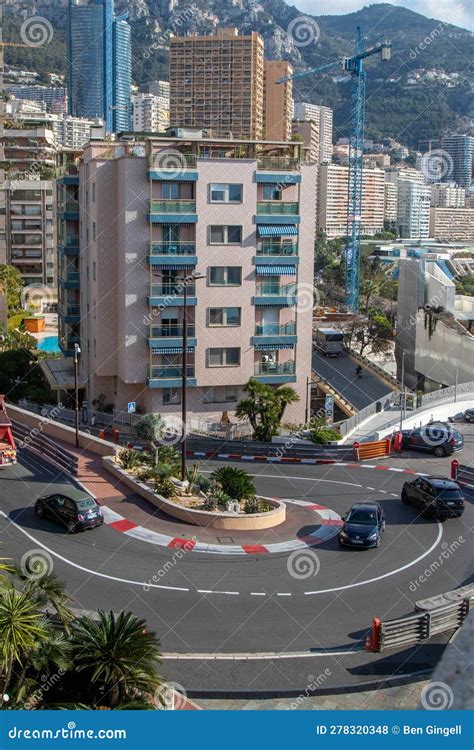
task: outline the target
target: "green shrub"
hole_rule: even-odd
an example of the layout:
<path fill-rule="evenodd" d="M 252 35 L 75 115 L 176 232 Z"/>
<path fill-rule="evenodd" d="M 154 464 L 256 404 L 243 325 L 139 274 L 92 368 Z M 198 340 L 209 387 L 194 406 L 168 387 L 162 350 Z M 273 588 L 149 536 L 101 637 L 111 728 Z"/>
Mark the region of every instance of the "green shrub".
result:
<path fill-rule="evenodd" d="M 171 499 L 177 495 L 177 490 L 173 482 L 168 478 L 163 478 L 159 477 L 155 480 L 154 487 L 154 491 L 158 494 L 167 499 Z"/>
<path fill-rule="evenodd" d="M 254 514 L 262 512 L 261 509 L 261 503 L 258 498 L 254 496 L 247 499 L 244 506 L 244 512 L 247 514 Z"/>
<path fill-rule="evenodd" d="M 255 488 L 253 480 L 245 470 L 228 466 L 222 466 L 211 475 L 211 478 L 216 481 L 221 485 L 223 491 L 232 499 L 237 500 L 241 500 L 253 497 L 255 494 Z"/>
<path fill-rule="evenodd" d="M 118 456 L 122 468 L 126 470 L 130 470 L 136 468 L 140 461 L 140 457 L 137 451 L 128 448 L 121 451 Z"/>
<path fill-rule="evenodd" d="M 337 431 L 329 427 L 323 428 L 318 428 L 314 430 L 311 434 L 311 439 L 313 443 L 318 444 L 326 444 L 332 441 L 339 440 L 341 436 Z"/>

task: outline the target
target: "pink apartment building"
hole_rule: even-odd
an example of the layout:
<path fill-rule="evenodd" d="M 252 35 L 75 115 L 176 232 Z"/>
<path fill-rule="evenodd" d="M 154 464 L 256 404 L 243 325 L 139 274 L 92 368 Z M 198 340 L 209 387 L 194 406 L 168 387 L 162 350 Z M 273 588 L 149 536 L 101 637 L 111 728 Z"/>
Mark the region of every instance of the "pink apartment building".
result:
<path fill-rule="evenodd" d="M 250 377 L 273 385 L 292 384 L 301 400 L 287 409 L 285 420 L 303 423 L 307 380 L 311 372 L 313 263 L 315 226 L 316 165 L 300 162 L 301 143 L 209 140 L 193 132 L 190 137 L 141 139 L 136 141 L 92 142 L 86 147 L 79 180 L 80 240 L 81 377 L 87 384 L 87 398 L 113 404 L 118 409 L 126 409 L 127 403 L 134 400 L 141 411 L 180 415 L 184 306 L 186 294 L 188 414 L 219 418 L 224 410 L 232 415 Z"/>

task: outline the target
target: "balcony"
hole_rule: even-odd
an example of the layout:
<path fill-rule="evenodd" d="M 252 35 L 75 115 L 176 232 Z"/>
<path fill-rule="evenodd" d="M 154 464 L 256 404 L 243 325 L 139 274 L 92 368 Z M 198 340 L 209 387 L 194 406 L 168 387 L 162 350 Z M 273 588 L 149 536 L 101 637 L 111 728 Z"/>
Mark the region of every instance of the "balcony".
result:
<path fill-rule="evenodd" d="M 151 367 L 149 371 L 148 384 L 149 388 L 157 388 L 180 387 L 182 383 L 182 367 L 175 365 L 165 365 L 161 366 Z M 187 385 L 196 386 L 195 371 L 194 365 L 188 365 L 186 369 Z"/>
<path fill-rule="evenodd" d="M 70 220 L 79 220 L 79 202 L 76 200 L 68 200 L 58 204 L 57 209 L 58 216 L 63 219 Z"/>
<path fill-rule="evenodd" d="M 196 200 L 154 200 L 150 201 L 150 210 L 149 219 L 151 223 L 180 224 L 192 224 L 197 223 L 196 206 Z"/>
<path fill-rule="evenodd" d="M 79 245 L 80 239 L 78 235 L 68 235 L 63 238 L 58 238 L 58 250 L 60 254 L 73 255 L 79 255 Z"/>
<path fill-rule="evenodd" d="M 283 285 L 271 282 L 258 284 L 256 290 L 256 296 L 252 298 L 253 305 L 262 306 L 275 305 L 285 307 L 291 307 L 297 305 L 297 288 L 295 283 Z"/>
<path fill-rule="evenodd" d="M 265 363 L 261 362 L 255 363 L 254 370 L 254 375 L 261 383 L 283 383 L 296 382 L 296 374 L 295 361 L 291 360 L 281 364 L 275 363 Z"/>
<path fill-rule="evenodd" d="M 289 215 L 294 216 L 299 214 L 299 202 L 267 201 L 261 201 L 257 203 L 257 215 Z"/>
<path fill-rule="evenodd" d="M 165 284 L 151 285 L 148 297 L 148 304 L 153 307 L 176 307 L 184 306 L 184 279 L 182 283 L 170 284 Z M 186 284 L 187 298 L 187 306 L 195 306 L 197 303 L 195 284 Z"/>
<path fill-rule="evenodd" d="M 276 346 L 280 348 L 287 344 L 290 349 L 297 343 L 296 328 L 296 322 L 292 321 L 283 325 L 275 324 L 256 324 L 255 329 L 255 334 L 252 338 L 252 345 L 258 349 L 259 347 Z"/>
<path fill-rule="evenodd" d="M 63 271 L 60 270 L 58 274 L 58 279 L 59 283 L 63 288 L 68 289 L 80 289 L 80 275 L 78 271 L 67 270 Z"/>
<path fill-rule="evenodd" d="M 299 264 L 298 249 L 297 243 L 290 242 L 280 243 L 274 243 L 262 242 L 257 247 L 256 255 L 253 259 L 254 263 L 260 266 L 295 266 Z"/>
<path fill-rule="evenodd" d="M 148 178 L 153 181 L 161 181 L 172 180 L 173 182 L 180 181 L 190 182 L 198 180 L 198 173 L 196 169 L 197 164 L 195 155 L 178 152 L 172 150 L 171 152 L 163 151 L 154 153 L 150 156 L 148 174 Z"/>
<path fill-rule="evenodd" d="M 197 264 L 196 246 L 195 243 L 174 243 L 166 242 L 164 243 L 151 243 L 150 248 L 150 252 L 148 260 L 150 265 L 159 267 L 176 266 L 181 266 L 184 268 L 191 268 Z"/>
<path fill-rule="evenodd" d="M 61 301 L 58 306 L 58 314 L 63 318 L 66 323 L 76 323 L 80 321 L 80 306 L 76 304 L 67 304 Z"/>
<path fill-rule="evenodd" d="M 259 156 L 257 159 L 257 169 L 264 171 L 296 171 L 299 167 L 299 161 L 297 158 L 289 157 L 281 157 Z M 274 176 L 272 176 L 272 181 L 274 181 Z"/>
<path fill-rule="evenodd" d="M 184 326 L 178 324 L 169 326 L 163 325 L 150 327 L 148 342 L 150 347 L 154 353 L 166 353 L 165 350 L 174 349 L 182 350 Z M 195 349 L 197 342 L 194 324 L 189 324 L 186 326 L 187 340 L 187 346 L 191 349 Z"/>

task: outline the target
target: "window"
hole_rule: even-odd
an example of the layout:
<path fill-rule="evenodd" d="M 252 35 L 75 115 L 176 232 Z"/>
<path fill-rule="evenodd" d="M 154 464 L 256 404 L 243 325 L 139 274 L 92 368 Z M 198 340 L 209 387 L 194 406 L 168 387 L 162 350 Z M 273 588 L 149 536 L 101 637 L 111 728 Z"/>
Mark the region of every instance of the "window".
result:
<path fill-rule="evenodd" d="M 242 240 L 242 227 L 237 225 L 211 225 L 209 228 L 209 244 L 240 244 Z"/>
<path fill-rule="evenodd" d="M 228 348 L 210 348 L 208 351 L 208 367 L 234 367 L 240 365 L 240 348 L 234 347 L 230 347 Z"/>
<path fill-rule="evenodd" d="M 93 241 L 96 241 L 96 224 L 97 223 L 93 222 L 92 227 L 92 235 Z"/>
<path fill-rule="evenodd" d="M 226 266 L 224 267 L 210 267 L 209 272 L 209 284 L 216 286 L 241 286 L 242 272 L 241 267 L 235 266 Z"/>
<path fill-rule="evenodd" d="M 223 403 L 236 402 L 238 393 L 237 390 L 237 386 L 221 386 L 219 387 L 211 387 L 206 390 L 203 396 L 203 403 Z"/>
<path fill-rule="evenodd" d="M 209 326 L 241 326 L 241 307 L 226 307 L 224 308 L 209 308 Z"/>
<path fill-rule="evenodd" d="M 92 272 L 93 279 L 95 282 L 96 278 L 96 261 L 93 261 L 92 267 L 93 265 Z"/>
<path fill-rule="evenodd" d="M 96 200 L 96 182 L 92 183 L 92 201 L 95 202 Z"/>
<path fill-rule="evenodd" d="M 162 404 L 181 404 L 181 390 L 178 388 L 164 388 L 162 396 Z"/>
<path fill-rule="evenodd" d="M 243 188 L 242 184 L 216 183 L 210 184 L 210 203 L 242 203 L 242 198 Z"/>
<path fill-rule="evenodd" d="M 280 186 L 277 184 L 266 184 L 263 188 L 263 196 L 264 200 L 271 201 L 276 201 L 281 200 L 282 192 Z"/>
<path fill-rule="evenodd" d="M 162 185 L 162 195 L 163 199 L 168 200 L 168 199 L 175 200 L 180 198 L 180 188 L 179 183 L 175 182 L 164 182 Z"/>

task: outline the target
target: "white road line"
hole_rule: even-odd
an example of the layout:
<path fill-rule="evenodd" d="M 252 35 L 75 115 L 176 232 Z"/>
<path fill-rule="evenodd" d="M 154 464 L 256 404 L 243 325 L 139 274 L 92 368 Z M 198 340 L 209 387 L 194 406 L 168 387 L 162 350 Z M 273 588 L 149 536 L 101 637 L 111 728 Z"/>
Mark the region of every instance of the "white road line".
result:
<path fill-rule="evenodd" d="M 336 480 L 317 478 L 312 478 L 293 476 L 271 475 L 265 473 L 259 474 L 254 474 L 248 473 L 252 476 L 258 478 L 275 478 L 280 480 L 293 481 L 310 481 L 314 483 L 325 482 L 333 484 L 338 484 L 345 485 L 353 487 L 362 487 L 362 484 L 358 484 L 351 482 L 347 482 Z M 213 472 L 209 470 L 205 470 L 200 473 L 207 474 L 212 474 Z"/>
<path fill-rule="evenodd" d="M 339 650 L 291 652 L 235 653 L 167 653 L 161 655 L 162 658 L 168 660 L 203 660 L 236 661 L 271 660 L 296 659 L 303 658 L 346 656 L 363 651 L 365 647 L 361 644 L 353 645 L 349 646 L 345 649 Z M 400 679 L 404 676 L 399 676 Z"/>
<path fill-rule="evenodd" d="M 240 592 L 232 591 L 207 590 L 203 590 L 199 589 L 197 591 L 198 593 L 207 594 L 216 594 L 235 595 L 240 595 Z"/>
<path fill-rule="evenodd" d="M 253 596 L 265 596 L 268 595 L 264 592 L 251 592 L 250 595 Z"/>
<path fill-rule="evenodd" d="M 364 581 L 324 590 L 304 592 L 305 595 L 312 595 L 328 593 L 345 590 L 358 587 L 364 585 L 373 583 L 399 573 L 417 564 L 433 551 L 438 545 L 443 535 L 443 529 L 442 524 L 438 521 L 438 535 L 432 546 L 425 552 L 413 561 L 393 571 Z"/>
<path fill-rule="evenodd" d="M 280 596 L 292 596 L 292 594 L 290 593 L 278 593 L 275 595 Z"/>
<path fill-rule="evenodd" d="M 375 488 L 373 487 L 368 487 L 367 485 L 366 489 L 370 491 L 375 491 Z"/>

